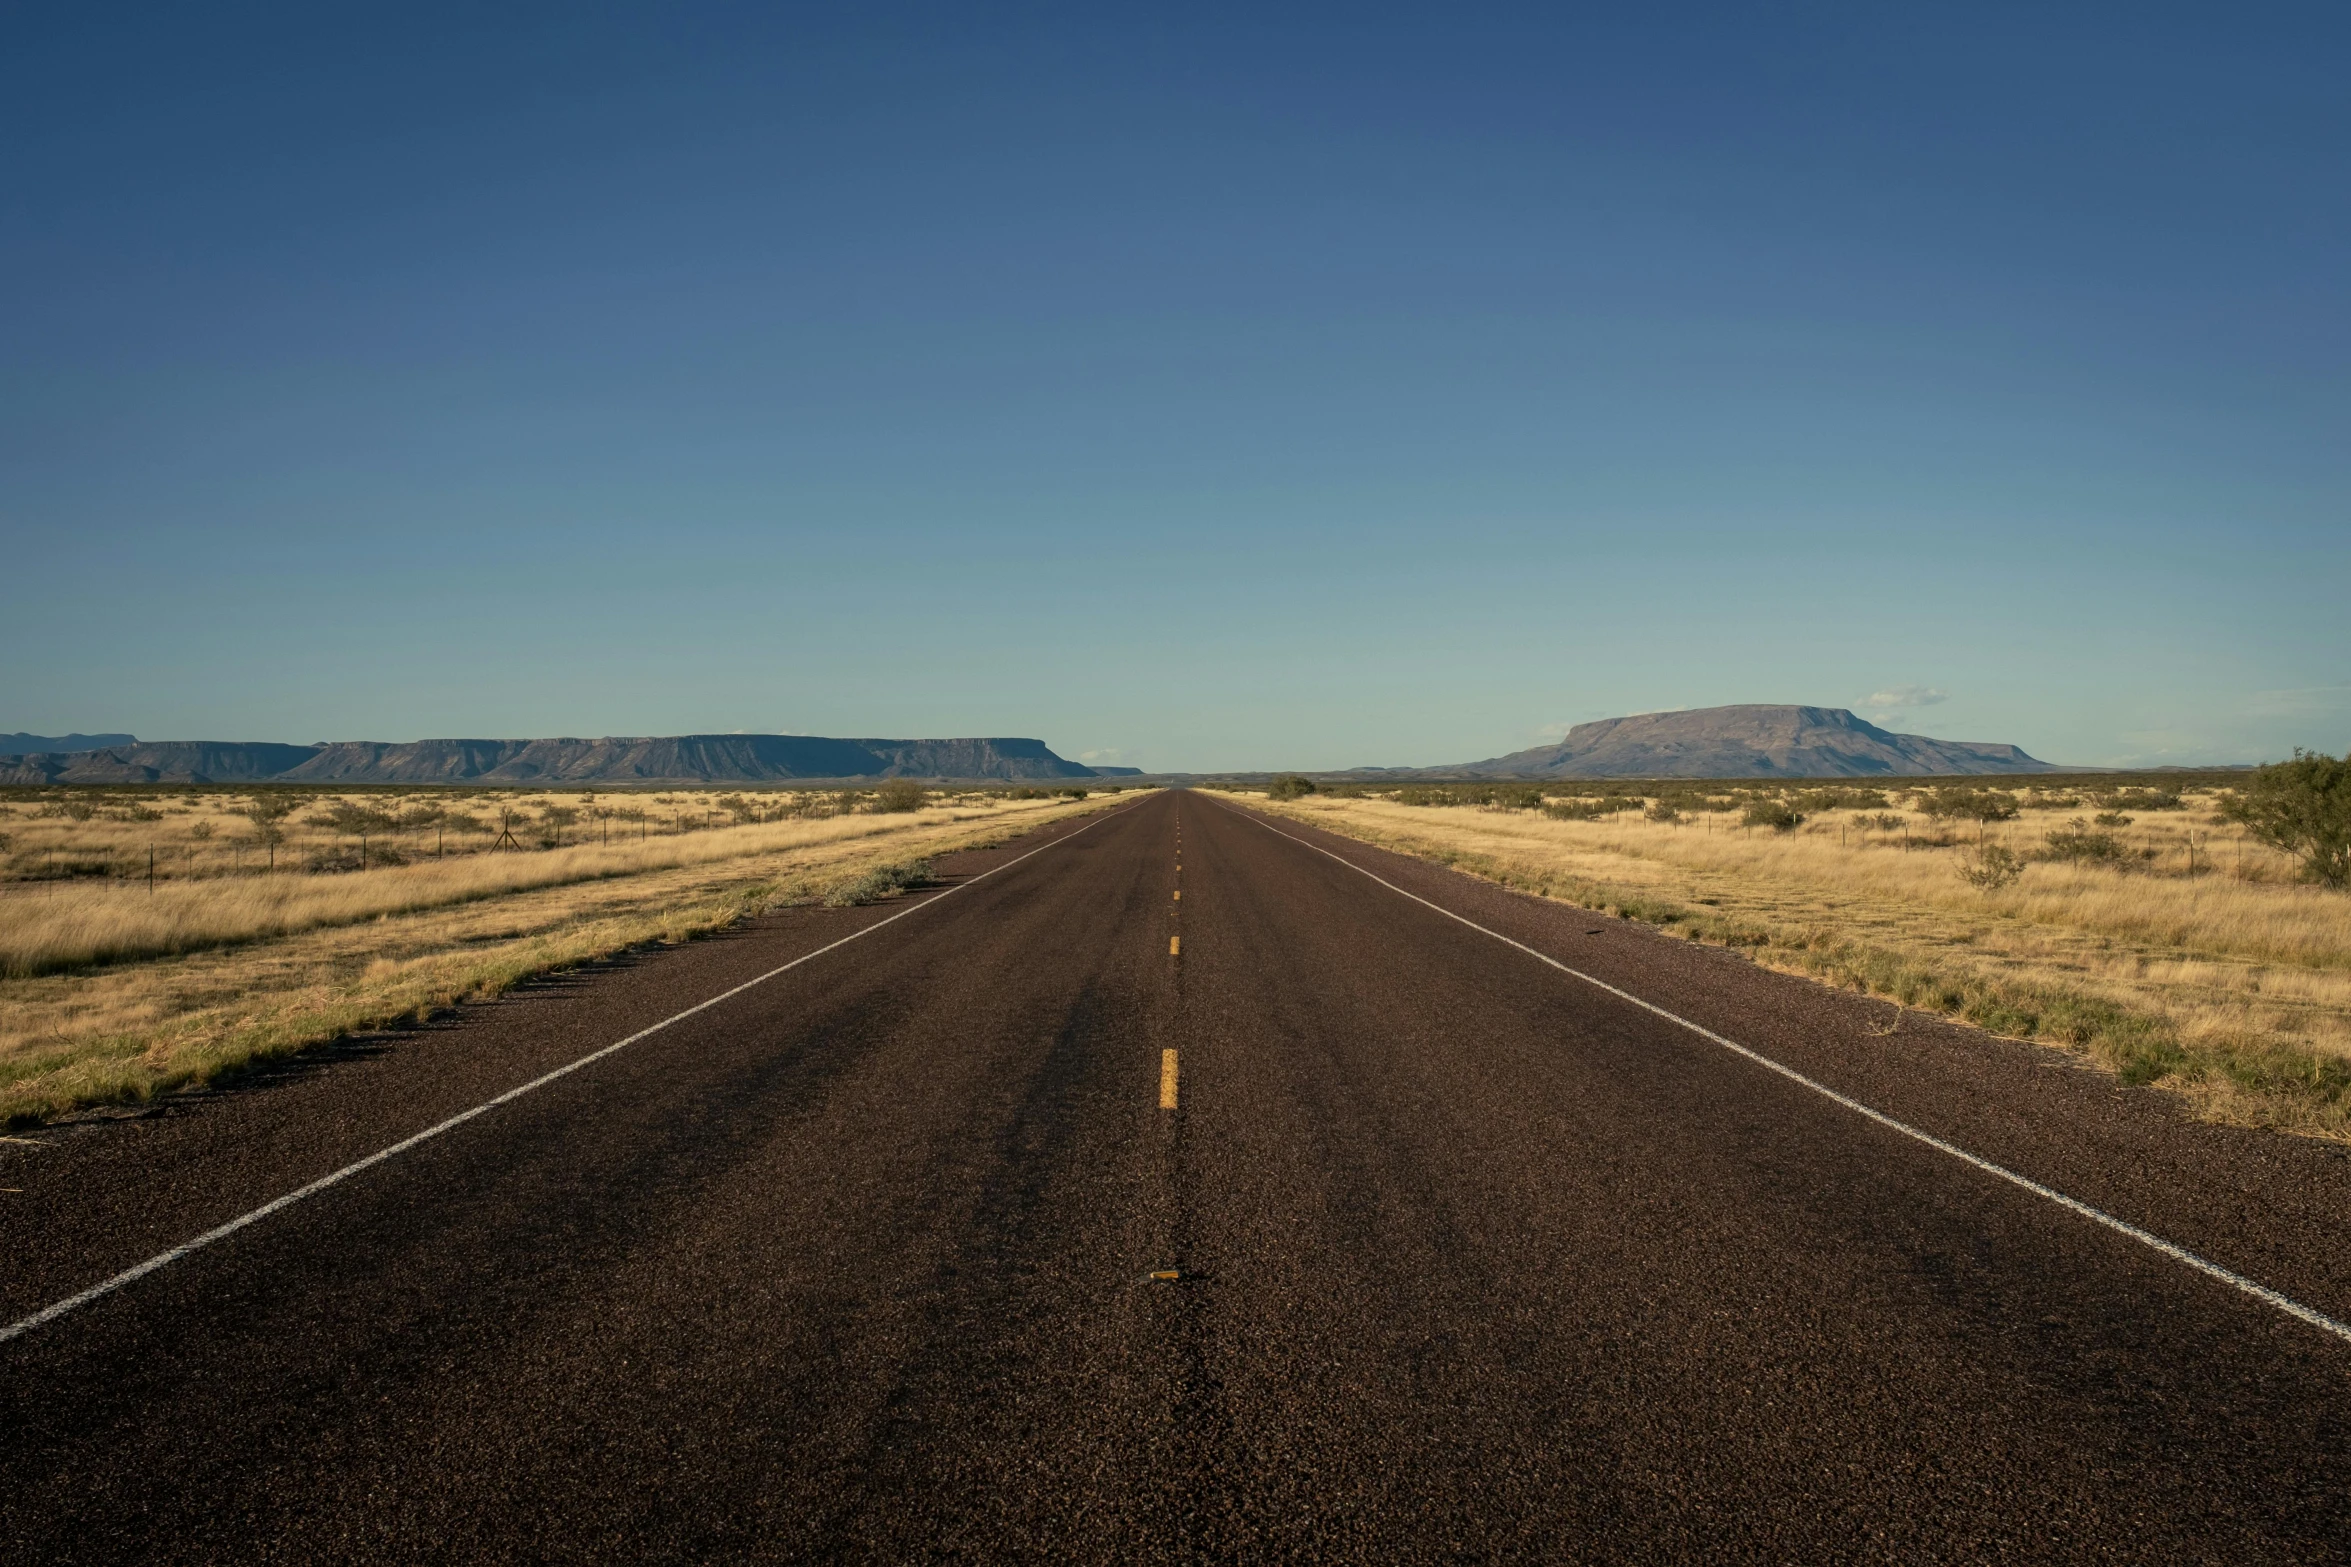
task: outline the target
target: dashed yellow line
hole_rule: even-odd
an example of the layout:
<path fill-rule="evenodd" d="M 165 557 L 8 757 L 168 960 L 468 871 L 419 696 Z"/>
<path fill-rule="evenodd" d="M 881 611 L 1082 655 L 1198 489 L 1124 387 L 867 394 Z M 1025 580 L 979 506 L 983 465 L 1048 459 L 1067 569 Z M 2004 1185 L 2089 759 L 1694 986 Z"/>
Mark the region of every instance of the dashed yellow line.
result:
<path fill-rule="evenodd" d="M 1159 1107 L 1164 1110 L 1175 1110 L 1178 1106 L 1178 1053 L 1174 1048 L 1163 1049 L 1160 1082 Z"/>
<path fill-rule="evenodd" d="M 1179 903 L 1184 902 L 1184 889 L 1179 886 L 1176 890 L 1175 900 Z"/>
<path fill-rule="evenodd" d="M 1180 936 L 1170 936 L 1170 956 L 1180 956 Z"/>

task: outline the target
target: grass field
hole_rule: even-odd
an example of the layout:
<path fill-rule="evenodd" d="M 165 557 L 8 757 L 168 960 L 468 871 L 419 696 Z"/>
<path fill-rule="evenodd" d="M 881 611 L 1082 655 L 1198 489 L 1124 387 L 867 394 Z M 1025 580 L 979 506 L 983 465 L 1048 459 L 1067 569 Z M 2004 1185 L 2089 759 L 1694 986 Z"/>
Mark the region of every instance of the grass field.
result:
<path fill-rule="evenodd" d="M 1986 822 L 1927 817 L 1922 790 L 1894 790 L 1870 808 L 1814 810 L 1791 832 L 1742 825 L 1743 810 L 1770 791 L 1693 802 L 1680 785 L 1678 820 L 1653 820 L 1638 807 L 1577 820 L 1570 813 L 1599 806 L 1547 785 L 1550 809 L 1402 803 L 1394 791 L 1256 801 L 1263 808 L 1542 894 L 1749 950 L 1759 962 L 2087 1055 L 2131 1082 L 2179 1090 L 2211 1117 L 2339 1138 L 2351 1137 L 2351 896 L 2298 882 L 2295 866 L 2220 818 L 2212 790 L 2183 792 L 2176 807 L 2108 809 L 2079 793 L 2014 791 L 2015 819 Z M 1978 838 L 2022 862 L 2012 883 L 1983 888 L 1960 874 L 1983 863 Z"/>
<path fill-rule="evenodd" d="M 0 804 L 10 880 L 0 883 L 0 1124 L 20 1124 L 97 1105 L 134 1102 L 358 1029 L 382 1026 L 647 942 L 684 940 L 780 903 L 886 895 L 912 863 L 1117 802 L 1118 796 L 1014 798 L 1004 791 L 932 796 L 919 810 L 878 810 L 875 795 L 687 793 L 582 801 L 582 795 L 207 791 L 194 796 L 30 790 Z M 274 857 L 241 810 L 257 797 L 294 801 Z M 408 824 L 370 831 L 364 871 L 351 807 Z M 475 831 L 422 819 L 435 808 L 487 823 Z M 504 820 L 520 848 L 489 849 Z M 145 876 L 149 848 L 158 856 L 152 891 Z"/>

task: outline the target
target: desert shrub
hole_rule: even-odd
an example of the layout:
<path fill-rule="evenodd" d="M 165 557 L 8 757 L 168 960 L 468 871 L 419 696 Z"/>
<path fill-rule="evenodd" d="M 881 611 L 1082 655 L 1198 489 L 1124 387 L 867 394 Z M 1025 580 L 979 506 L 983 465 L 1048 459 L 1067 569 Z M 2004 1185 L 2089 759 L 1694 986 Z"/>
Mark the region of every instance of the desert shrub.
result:
<path fill-rule="evenodd" d="M 1671 800 L 1660 799 L 1648 805 L 1643 814 L 1645 819 L 1652 822 L 1665 823 L 1675 822 L 1681 820 L 1681 812 Z"/>
<path fill-rule="evenodd" d="M 380 810 L 337 798 L 320 815 L 307 819 L 309 825 L 332 830 L 346 835 L 377 834 L 396 829 L 399 824 L 397 818 Z"/>
<path fill-rule="evenodd" d="M 38 816 L 46 818 L 63 818 L 81 822 L 89 821 L 96 813 L 96 806 L 87 799 L 70 798 L 47 803 L 37 812 Z"/>
<path fill-rule="evenodd" d="M 1494 806 L 1512 809 L 1544 809 L 1543 793 L 1539 786 L 1527 784 L 1465 784 L 1446 785 L 1407 785 L 1394 789 L 1391 796 L 1397 803 L 1416 806 Z M 1368 795 L 1380 791 L 1359 791 Z"/>
<path fill-rule="evenodd" d="M 927 884 L 933 872 L 928 859 L 874 867 L 853 881 L 834 891 L 825 901 L 828 906 L 841 907 L 877 902 L 902 890 Z"/>
<path fill-rule="evenodd" d="M 2045 836 L 2047 857 L 2056 860 L 2106 864 L 2115 864 L 2125 860 L 2127 852 L 2120 839 L 2110 832 L 2096 831 L 2077 817 L 2069 826 L 2051 830 Z"/>
<path fill-rule="evenodd" d="M 2046 793 L 2035 791 L 2029 801 L 2033 807 L 2045 809 L 2070 809 L 2078 807 L 2081 803 L 2079 795 Z"/>
<path fill-rule="evenodd" d="M 315 874 L 337 874 L 399 866 L 409 863 L 408 857 L 393 846 L 370 841 L 366 844 L 344 842 L 310 852 L 304 857 L 303 870 Z"/>
<path fill-rule="evenodd" d="M 279 823 L 295 809 L 294 801 L 286 796 L 264 795 L 253 798 L 240 812 L 253 825 L 256 842 L 264 846 L 273 846 L 284 841 L 285 834 Z"/>
<path fill-rule="evenodd" d="M 1958 872 L 1969 884 L 1987 893 L 2001 889 L 2015 882 L 2022 873 L 2024 863 L 2021 857 L 1998 843 L 1981 846 L 1974 855 L 1962 860 Z"/>
<path fill-rule="evenodd" d="M 1548 817 L 1565 820 L 1596 820 L 1614 816 L 1623 810 L 1638 807 L 1639 802 L 1610 798 L 1595 800 L 1575 799 L 1551 802 L 1540 806 Z M 1537 794 L 1536 803 L 1540 804 L 1539 791 L 1529 791 Z"/>
<path fill-rule="evenodd" d="M 1267 790 L 1268 798 L 1276 800 L 1293 799 L 1316 792 L 1317 787 L 1313 780 L 1302 775 L 1293 773 L 1276 776 L 1270 783 Z"/>
<path fill-rule="evenodd" d="M 1879 831 L 1896 831 L 1904 827 L 1906 820 L 1901 814 L 1887 812 L 1870 815 L 1858 815 L 1855 819 L 1855 826 L 1861 828 L 1872 828 Z"/>
<path fill-rule="evenodd" d="M 1741 817 L 1742 824 L 1748 826 L 1764 826 L 1779 832 L 1791 832 L 1803 822 L 1804 816 L 1783 800 L 1758 800 L 1747 806 Z"/>
<path fill-rule="evenodd" d="M 1791 803 L 1795 809 L 1807 814 L 1815 814 L 1838 809 L 1883 809 L 1890 803 L 1883 791 L 1867 788 L 1830 786 L 1804 790 L 1794 796 Z"/>
<path fill-rule="evenodd" d="M 1928 790 L 1921 801 L 1920 810 L 1929 817 L 1973 820 L 1980 822 L 2014 820 L 2019 810 L 2016 798 L 2005 790 L 1949 786 Z"/>
<path fill-rule="evenodd" d="M 910 813 L 922 810 L 929 802 L 929 791 L 920 784 L 908 779 L 893 779 L 883 784 L 875 795 L 874 810 L 881 813 Z"/>
<path fill-rule="evenodd" d="M 2098 826 L 2110 828 L 2118 828 L 2130 826 L 2135 818 L 2115 811 L 2108 810 L 2098 812 L 2093 819 Z"/>
<path fill-rule="evenodd" d="M 2177 810 L 2183 808 L 2183 801 L 2177 793 L 2133 788 L 2126 788 L 2101 797 L 2098 802 L 2109 811 L 2124 811 L 2129 810 L 2154 811 Z"/>
<path fill-rule="evenodd" d="M 2331 887 L 2351 886 L 2351 755 L 2339 760 L 2322 753 L 2306 753 L 2297 748 L 2291 761 L 2261 766 L 2251 783 L 2226 803 L 2225 809 L 2260 842 L 2297 857 L 2309 878 Z"/>
<path fill-rule="evenodd" d="M 189 829 L 189 838 L 200 842 L 210 840 L 214 835 L 215 830 L 211 822 L 199 822 L 192 825 Z"/>

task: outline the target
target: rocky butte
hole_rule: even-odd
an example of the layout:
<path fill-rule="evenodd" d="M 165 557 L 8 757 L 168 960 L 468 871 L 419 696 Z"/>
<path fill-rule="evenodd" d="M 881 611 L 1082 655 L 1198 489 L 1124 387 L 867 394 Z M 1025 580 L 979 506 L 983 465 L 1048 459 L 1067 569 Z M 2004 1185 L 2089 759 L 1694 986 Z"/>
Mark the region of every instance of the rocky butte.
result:
<path fill-rule="evenodd" d="M 1093 768 L 1058 756 L 1039 739 L 998 737 L 949 739 L 839 739 L 813 736 L 725 734 L 666 737 L 553 738 L 532 740 L 448 739 L 401 742 L 349 741 L 302 746 L 263 742 L 134 742 L 78 751 L 0 756 L 0 785 L 175 783 L 450 784 L 497 785 L 852 782 L 893 778 L 1009 782 L 1134 776 L 1138 768 Z"/>
<path fill-rule="evenodd" d="M 1794 705 L 1746 704 L 1619 717 L 1577 725 L 1560 741 L 1444 771 L 1473 776 L 1544 778 L 1593 777 L 1853 777 L 2027 773 L 2059 770 L 2010 744 L 1945 740 L 1887 731 L 1844 709 Z"/>

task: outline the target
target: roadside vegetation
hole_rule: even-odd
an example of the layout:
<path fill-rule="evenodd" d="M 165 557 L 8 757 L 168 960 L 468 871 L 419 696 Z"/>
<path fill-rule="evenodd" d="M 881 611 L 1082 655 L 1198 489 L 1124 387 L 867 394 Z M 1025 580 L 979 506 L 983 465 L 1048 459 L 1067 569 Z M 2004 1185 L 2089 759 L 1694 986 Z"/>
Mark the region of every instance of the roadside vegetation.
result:
<path fill-rule="evenodd" d="M 646 943 L 684 940 L 781 904 L 873 902 L 928 880 L 930 859 L 1116 802 L 1119 791 L 1033 788 L 942 791 L 904 782 L 875 790 L 590 792 L 262 789 L 0 790 L 0 1125 L 47 1118 L 95 1105 L 133 1102 L 357 1029 L 382 1026 Z"/>
<path fill-rule="evenodd" d="M 2136 1083 L 2177 1090 L 2214 1118 L 2351 1139 L 2351 889 L 2351 786 L 2343 762 L 2301 757 L 2257 773 L 2184 775 L 2157 786 L 2107 775 L 1816 785 L 1617 780 L 1535 785 L 1324 785 L 1266 808 L 1508 885 L 1746 951 L 1761 963 L 1889 999 L 1900 1012 L 1912 1007 L 2071 1050 Z"/>

